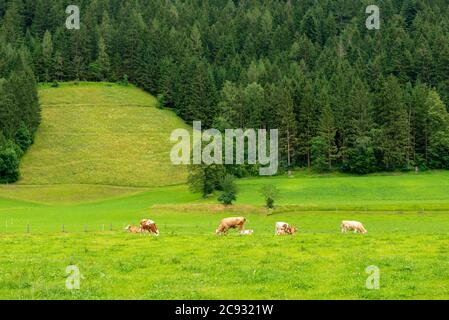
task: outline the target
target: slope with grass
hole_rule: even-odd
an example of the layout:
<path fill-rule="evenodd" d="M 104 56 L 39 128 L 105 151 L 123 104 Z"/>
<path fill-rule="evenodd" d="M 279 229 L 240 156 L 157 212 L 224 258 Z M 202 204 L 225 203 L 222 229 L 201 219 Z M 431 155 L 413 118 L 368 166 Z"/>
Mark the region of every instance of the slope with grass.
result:
<path fill-rule="evenodd" d="M 42 106 L 42 124 L 38 130 L 35 143 L 23 159 L 21 166 L 21 178 L 18 184 L 27 185 L 88 184 L 139 187 L 150 187 L 180 184 L 186 182 L 186 168 L 181 166 L 173 166 L 170 161 L 169 154 L 172 145 L 169 140 L 171 131 L 177 128 L 188 128 L 173 112 L 156 108 L 157 102 L 154 97 L 132 86 L 120 86 L 115 84 L 69 83 L 57 88 L 46 86 L 40 88 L 39 95 Z"/>

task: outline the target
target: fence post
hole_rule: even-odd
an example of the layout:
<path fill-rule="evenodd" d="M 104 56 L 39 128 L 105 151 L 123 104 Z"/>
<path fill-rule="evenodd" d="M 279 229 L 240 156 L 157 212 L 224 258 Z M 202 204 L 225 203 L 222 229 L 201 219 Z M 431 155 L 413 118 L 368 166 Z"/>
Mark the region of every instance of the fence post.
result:
<path fill-rule="evenodd" d="M 63 234 L 65 231 L 65 227 L 63 223 L 62 226 L 62 230 L 61 228 Z"/>
<path fill-rule="evenodd" d="M 29 235 L 30 231 L 30 226 L 31 225 L 27 224 L 27 232 Z"/>
<path fill-rule="evenodd" d="M 110 225 L 110 231 L 112 231 L 113 230 L 112 223 Z"/>

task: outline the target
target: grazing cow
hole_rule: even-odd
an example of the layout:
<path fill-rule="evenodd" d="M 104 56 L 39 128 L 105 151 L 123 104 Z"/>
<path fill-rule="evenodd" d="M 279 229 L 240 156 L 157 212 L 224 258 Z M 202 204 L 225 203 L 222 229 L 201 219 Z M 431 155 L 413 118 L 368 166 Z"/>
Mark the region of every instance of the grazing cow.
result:
<path fill-rule="evenodd" d="M 131 233 L 135 234 L 140 233 L 142 232 L 142 228 L 130 225 L 129 225 L 124 229 Z"/>
<path fill-rule="evenodd" d="M 241 235 L 252 235 L 254 232 L 254 230 L 242 230 L 238 233 Z"/>
<path fill-rule="evenodd" d="M 149 232 L 149 234 L 154 234 L 157 236 L 159 236 L 159 231 L 154 221 L 147 219 L 142 219 L 140 223 L 142 231 L 143 232 Z"/>
<path fill-rule="evenodd" d="M 341 226 L 341 231 L 342 233 L 346 233 L 349 231 L 354 231 L 354 233 L 360 233 L 364 234 L 368 232 L 367 231 L 361 222 L 355 221 L 342 221 Z"/>
<path fill-rule="evenodd" d="M 241 231 L 244 230 L 244 225 L 247 221 L 246 218 L 242 217 L 232 217 L 230 218 L 226 218 L 222 220 L 221 220 L 220 224 L 216 230 L 216 235 L 226 234 L 229 229 L 233 229 L 237 228 Z"/>
<path fill-rule="evenodd" d="M 292 235 L 296 233 L 297 232 L 297 228 L 288 224 L 289 223 L 281 222 L 277 222 L 275 226 L 275 235 L 286 235 L 284 234 Z"/>

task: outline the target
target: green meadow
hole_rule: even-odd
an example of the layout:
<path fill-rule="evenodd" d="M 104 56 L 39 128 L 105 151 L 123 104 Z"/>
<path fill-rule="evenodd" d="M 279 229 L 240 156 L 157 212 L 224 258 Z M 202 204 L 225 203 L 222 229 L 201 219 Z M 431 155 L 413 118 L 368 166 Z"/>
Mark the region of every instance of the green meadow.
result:
<path fill-rule="evenodd" d="M 111 84 L 79 83 L 53 88 L 43 84 L 40 89 L 43 121 L 33 145 L 22 161 L 22 177 L 17 184 L 0 186 L 0 299 L 449 299 L 449 172 L 439 171 L 367 175 L 362 177 L 338 174 L 316 174 L 306 171 L 294 172 L 294 177 L 250 178 L 238 180 L 239 196 L 235 205 L 226 208 L 218 204 L 216 195 L 206 199 L 191 193 L 185 183 L 187 175 L 186 167 L 171 166 L 168 155 L 172 145 L 168 139 L 173 128 L 188 127 L 171 111 L 158 109 L 154 98 L 139 89 Z M 213 233 L 221 218 L 235 215 L 248 217 L 247 229 L 254 229 L 254 236 L 239 236 L 235 231 L 219 238 Z M 138 223 L 143 217 L 155 220 L 162 234 L 159 238 L 125 233 L 125 225 Z M 277 185 L 281 193 L 274 210 L 265 210 L 258 190 L 265 184 Z M 340 221 L 345 220 L 361 220 L 369 231 L 366 235 L 340 233 Z M 80 290 L 67 290 L 66 266 L 76 265 L 81 273 Z M 274 224 L 278 221 L 285 221 L 299 227 L 296 236 L 274 237 Z M 367 266 L 377 266 L 380 271 L 380 289 L 372 290 L 366 288 Z"/>

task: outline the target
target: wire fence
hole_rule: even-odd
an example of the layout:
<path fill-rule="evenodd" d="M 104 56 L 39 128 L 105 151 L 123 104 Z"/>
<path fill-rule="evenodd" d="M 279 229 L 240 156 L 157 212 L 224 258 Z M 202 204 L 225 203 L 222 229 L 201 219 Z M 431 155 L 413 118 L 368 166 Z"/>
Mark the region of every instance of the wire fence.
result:
<path fill-rule="evenodd" d="M 5 219 L 0 227 L 0 234 L 59 234 L 82 233 L 130 233 L 125 229 L 130 223 L 84 223 L 86 224 L 74 223 L 48 224 L 44 223 L 30 222 L 25 223 L 21 222 L 15 222 L 14 219 Z M 157 226 L 160 232 L 164 234 L 176 234 L 180 233 L 184 234 L 188 232 L 192 234 L 209 234 L 215 232 L 216 225 L 210 221 L 205 223 L 195 223 L 191 224 L 169 223 L 158 224 Z"/>

